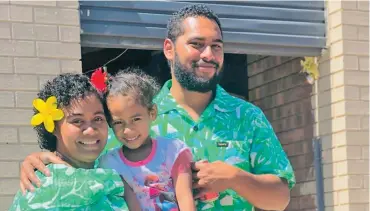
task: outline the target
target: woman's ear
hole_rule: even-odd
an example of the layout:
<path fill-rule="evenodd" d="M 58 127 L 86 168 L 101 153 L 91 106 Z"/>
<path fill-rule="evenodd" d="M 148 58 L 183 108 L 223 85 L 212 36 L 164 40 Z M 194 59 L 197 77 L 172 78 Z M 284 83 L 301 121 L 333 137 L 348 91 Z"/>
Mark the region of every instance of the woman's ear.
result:
<path fill-rule="evenodd" d="M 157 105 L 155 104 L 153 104 L 152 108 L 150 110 L 150 115 L 151 121 L 154 121 L 156 119 L 158 110 L 157 109 Z"/>
<path fill-rule="evenodd" d="M 174 50 L 175 48 L 175 44 L 170 39 L 166 38 L 164 41 L 163 47 L 163 51 L 165 56 L 167 60 L 172 61 L 173 61 L 175 52 Z"/>
<path fill-rule="evenodd" d="M 61 140 L 62 136 L 61 133 L 61 129 L 62 125 L 66 123 L 66 117 L 64 116 L 61 120 L 58 121 L 54 121 L 54 123 L 55 127 L 53 132 L 52 134 L 59 140 Z M 67 111 L 63 110 L 64 114 L 66 114 L 66 112 Z"/>
<path fill-rule="evenodd" d="M 55 128 L 52 134 L 59 140 L 61 139 L 60 128 L 59 130 L 60 124 L 56 123 L 55 124 Z"/>

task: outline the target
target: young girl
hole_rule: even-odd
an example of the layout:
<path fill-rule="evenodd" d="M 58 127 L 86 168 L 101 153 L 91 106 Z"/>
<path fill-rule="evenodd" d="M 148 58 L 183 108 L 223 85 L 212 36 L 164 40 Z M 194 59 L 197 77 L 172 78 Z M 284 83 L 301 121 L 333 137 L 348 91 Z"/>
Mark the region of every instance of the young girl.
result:
<path fill-rule="evenodd" d="M 69 165 L 49 164 L 50 178 L 39 172 L 35 172 L 41 182 L 41 187 L 23 195 L 21 191 L 18 192 L 9 211 L 23 210 L 120 210 L 128 210 L 123 198 L 123 182 L 116 171 L 108 169 L 94 169 L 95 161 L 105 146 L 108 133 L 108 126 L 102 97 L 97 91 L 86 76 L 75 74 L 62 74 L 45 84 L 38 94 L 38 98 L 33 101 L 35 109 L 31 122 L 38 135 L 40 148 L 54 152 Z"/>
<path fill-rule="evenodd" d="M 106 99 L 108 108 L 110 112 L 110 117 L 108 121 L 116 136 L 123 146 L 110 151 L 99 159 L 99 166 L 105 168 L 110 168 L 114 169 L 124 178 L 125 184 L 125 198 L 130 210 L 145 210 L 152 211 L 168 210 L 172 211 L 179 210 L 190 211 L 195 210 L 194 202 L 192 192 L 192 176 L 190 168 L 190 164 L 192 157 L 190 149 L 186 147 L 182 141 L 175 139 L 167 139 L 159 137 L 155 139 L 151 138 L 149 134 L 151 123 L 156 118 L 157 112 L 157 108 L 153 101 L 154 96 L 158 93 L 159 87 L 152 78 L 135 70 L 120 73 L 110 80 Z M 139 199 L 140 207 L 135 207 L 134 201 Z"/>

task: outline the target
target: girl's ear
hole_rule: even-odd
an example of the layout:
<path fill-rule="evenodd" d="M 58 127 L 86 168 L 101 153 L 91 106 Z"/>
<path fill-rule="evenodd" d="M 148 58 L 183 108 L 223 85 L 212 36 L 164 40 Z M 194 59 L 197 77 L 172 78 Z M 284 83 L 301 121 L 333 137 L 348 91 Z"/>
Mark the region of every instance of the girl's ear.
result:
<path fill-rule="evenodd" d="M 149 112 L 151 120 L 152 121 L 154 121 L 156 119 L 158 110 L 157 109 L 157 105 L 155 104 L 154 103 L 151 109 L 150 110 L 150 114 Z"/>

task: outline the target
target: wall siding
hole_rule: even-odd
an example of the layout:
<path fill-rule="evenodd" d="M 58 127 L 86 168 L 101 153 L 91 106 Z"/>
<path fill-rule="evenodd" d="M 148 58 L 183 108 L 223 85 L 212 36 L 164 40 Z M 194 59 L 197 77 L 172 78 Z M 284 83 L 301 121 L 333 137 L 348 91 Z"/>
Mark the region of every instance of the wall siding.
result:
<path fill-rule="evenodd" d="M 40 2 L 30 1 L 0 1 L 0 8 L 0 80 L 0 167 L 1 171 L 0 176 L 0 211 L 7 210 L 13 200 L 14 195 L 19 188 L 19 168 L 22 160 L 30 153 L 40 151 L 37 142 L 37 136 L 30 126 L 30 121 L 32 114 L 32 101 L 36 96 L 37 92 L 45 81 L 51 79 L 57 74 L 67 72 L 82 72 L 80 60 L 81 56 L 80 33 L 75 33 L 80 27 L 77 1 L 44 1 Z"/>

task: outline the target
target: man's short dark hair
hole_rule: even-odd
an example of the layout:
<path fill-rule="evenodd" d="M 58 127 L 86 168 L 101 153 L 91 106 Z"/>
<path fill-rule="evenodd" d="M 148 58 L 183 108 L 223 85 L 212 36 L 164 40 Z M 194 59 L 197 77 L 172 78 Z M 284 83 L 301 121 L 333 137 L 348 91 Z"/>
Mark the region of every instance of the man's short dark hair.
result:
<path fill-rule="evenodd" d="M 186 18 L 191 17 L 203 17 L 207 18 L 216 22 L 220 30 L 222 36 L 222 30 L 220 22 L 218 16 L 210 9 L 205 5 L 203 4 L 192 4 L 194 5 L 189 5 L 182 8 L 179 11 L 175 12 L 169 20 L 167 26 L 167 38 L 175 42 L 178 36 L 181 36 L 184 32 L 182 27 L 182 23 Z"/>

